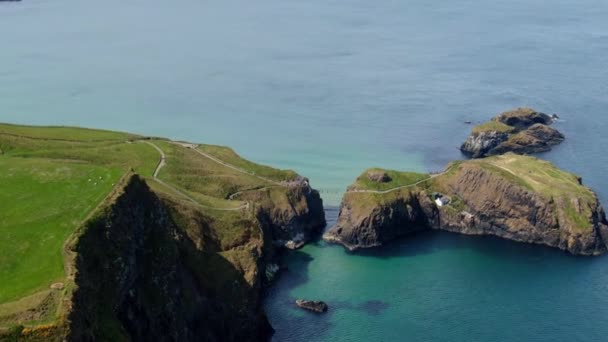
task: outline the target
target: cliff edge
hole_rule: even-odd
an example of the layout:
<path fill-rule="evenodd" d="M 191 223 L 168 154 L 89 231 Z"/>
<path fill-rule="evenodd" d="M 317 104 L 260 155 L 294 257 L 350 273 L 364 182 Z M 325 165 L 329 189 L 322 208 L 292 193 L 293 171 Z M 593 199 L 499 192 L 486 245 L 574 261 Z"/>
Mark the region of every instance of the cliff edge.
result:
<path fill-rule="evenodd" d="M 9 221 L 0 227 L 0 232 L 25 231 L 29 234 L 11 235 L 10 262 L 0 265 L 0 340 L 48 341 L 264 341 L 270 338 L 272 330 L 261 305 L 262 290 L 277 270 L 276 257 L 278 249 L 301 247 L 326 225 L 322 201 L 307 179 L 290 170 L 281 170 L 247 161 L 228 147 L 180 142 L 116 132 L 67 127 L 37 127 L 0 124 L 0 181 L 4 198 L 26 198 L 35 200 L 0 201 Z M 10 294 L 11 284 L 24 284 Z M 27 210 L 31 215 L 19 215 Z"/>
<path fill-rule="evenodd" d="M 577 255 L 598 255 L 606 252 L 606 242 L 608 238 L 608 227 L 604 211 L 593 191 L 583 185 L 580 178 L 570 173 L 560 170 L 550 163 L 531 157 L 508 153 L 504 155 L 451 163 L 444 173 L 432 175 L 386 171 L 391 180 L 387 182 L 372 182 L 367 176 L 368 172 L 359 177 L 344 196 L 337 224 L 323 236 L 327 241 L 339 243 L 351 250 L 382 245 L 396 238 L 419 230 L 436 229 L 474 235 L 492 235 L 515 241 L 545 245 L 558 248 Z"/>

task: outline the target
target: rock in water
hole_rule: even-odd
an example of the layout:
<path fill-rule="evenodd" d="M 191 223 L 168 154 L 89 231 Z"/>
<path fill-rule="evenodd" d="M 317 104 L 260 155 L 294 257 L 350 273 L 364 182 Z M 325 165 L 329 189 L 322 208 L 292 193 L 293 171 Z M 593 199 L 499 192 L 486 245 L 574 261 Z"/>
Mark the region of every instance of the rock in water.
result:
<path fill-rule="evenodd" d="M 548 126 L 554 122 L 554 117 L 528 108 L 519 108 L 514 110 L 502 113 L 487 122 L 473 128 L 472 132 L 460 148 L 462 152 L 473 158 L 478 158 L 510 152 L 521 154 L 537 153 L 550 150 L 552 146 L 561 143 L 565 138 L 562 133 Z"/>
<path fill-rule="evenodd" d="M 311 301 L 305 300 L 299 299 L 301 300 L 296 300 L 296 305 L 301 308 L 307 310 L 319 313 L 323 313 L 327 311 L 329 309 L 328 308 L 327 304 L 321 301 Z"/>

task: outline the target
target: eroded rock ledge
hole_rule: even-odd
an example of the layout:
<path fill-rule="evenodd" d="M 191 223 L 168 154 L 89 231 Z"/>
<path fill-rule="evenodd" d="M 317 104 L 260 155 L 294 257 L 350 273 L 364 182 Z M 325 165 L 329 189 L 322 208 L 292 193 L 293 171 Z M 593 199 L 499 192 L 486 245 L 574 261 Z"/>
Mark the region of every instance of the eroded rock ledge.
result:
<path fill-rule="evenodd" d="M 553 123 L 556 117 L 541 113 L 529 108 L 519 108 L 501 114 L 484 123 L 473 128 L 471 133 L 461 147 L 461 151 L 472 158 L 477 158 L 511 152 L 522 154 L 536 153 L 550 150 L 552 146 L 559 144 L 565 139 L 563 134 L 548 126 Z"/>
<path fill-rule="evenodd" d="M 509 153 L 505 155 L 454 163 L 444 173 L 435 176 L 403 173 L 390 171 L 391 178 L 407 179 L 411 182 L 424 177 L 428 177 L 419 184 L 409 187 L 404 183 L 374 184 L 363 181 L 365 175 L 361 176 L 344 196 L 337 224 L 325 234 L 324 240 L 339 243 L 352 250 L 383 245 L 397 238 L 419 230 L 436 229 L 474 235 L 493 235 L 511 240 L 555 247 L 577 255 L 599 255 L 607 251 L 608 227 L 604 211 L 593 191 L 582 185 L 581 179 L 575 175 L 560 170 L 548 162 L 531 157 Z M 387 192 L 387 185 L 398 189 Z M 439 196 L 444 196 L 444 202 L 436 201 Z"/>

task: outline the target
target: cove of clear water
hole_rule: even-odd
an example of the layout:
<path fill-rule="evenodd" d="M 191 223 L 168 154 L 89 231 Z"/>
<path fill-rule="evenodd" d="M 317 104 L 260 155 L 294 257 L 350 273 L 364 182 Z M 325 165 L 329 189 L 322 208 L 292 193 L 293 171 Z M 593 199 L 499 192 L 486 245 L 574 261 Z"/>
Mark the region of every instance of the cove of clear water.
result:
<path fill-rule="evenodd" d="M 401 240 L 379 249 L 353 254 L 320 241 L 289 255 L 285 261 L 286 270 L 279 276 L 278 285 L 269 289 L 266 310 L 276 331 L 274 341 L 565 341 L 606 341 L 608 310 L 608 271 L 605 258 L 574 257 L 547 247 L 516 243 L 492 237 L 474 237 L 442 232 L 425 232 Z M 301 298 L 327 300 L 329 312 L 323 315 L 305 312 L 294 306 L 294 301 Z M 335 220 L 338 211 L 328 210 L 328 219 Z"/>
<path fill-rule="evenodd" d="M 548 113 L 558 113 L 564 119 L 555 125 L 568 137 L 562 145 L 540 156 L 576 173 L 606 201 L 608 97 L 608 2 L 600 0 L 565 0 L 461 1 L 394 0 L 375 2 L 360 0 L 262 0 L 254 2 L 241 0 L 124 1 L 28 0 L 0 4 L 0 121 L 33 124 L 74 125 L 123 130 L 206 143 L 230 145 L 246 158 L 280 167 L 292 168 L 309 177 L 330 207 L 337 205 L 345 187 L 364 169 L 372 166 L 421 171 L 439 170 L 449 161 L 461 157 L 457 148 L 470 129 L 463 121 L 480 121 L 509 108 L 527 105 Z M 406 239 L 381 250 L 351 256 L 337 246 L 312 245 L 288 257 L 289 269 L 271 290 L 265 305 L 279 341 L 393 341 L 397 340 L 536 341 L 603 341 L 607 335 L 608 258 L 575 258 L 555 250 L 485 238 L 431 232 Z M 295 310 L 291 303 L 296 296 L 326 300 L 331 306 L 329 315 L 315 316 Z"/>

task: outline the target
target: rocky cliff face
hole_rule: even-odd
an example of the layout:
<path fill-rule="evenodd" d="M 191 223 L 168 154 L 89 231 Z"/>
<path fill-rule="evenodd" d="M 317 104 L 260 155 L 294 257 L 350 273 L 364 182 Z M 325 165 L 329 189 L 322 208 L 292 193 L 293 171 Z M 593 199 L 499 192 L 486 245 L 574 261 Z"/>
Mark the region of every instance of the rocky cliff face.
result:
<path fill-rule="evenodd" d="M 268 207 L 247 213 L 227 212 L 217 216 L 209 216 L 200 210 L 155 194 L 138 176 L 132 176 L 121 193 L 117 194 L 109 206 L 89 222 L 72 248 L 76 255 L 74 280 L 75 288 L 69 309 L 67 341 L 120 340 L 151 341 L 266 341 L 272 330 L 261 308 L 260 290 L 264 280 L 267 262 L 272 258 L 274 233 L 285 239 L 299 233 L 308 234 L 310 230 L 324 223 L 324 217 L 319 211 L 322 205 L 315 190 L 295 189 L 282 193 L 291 198 L 291 209 L 272 209 L 269 201 Z"/>
<path fill-rule="evenodd" d="M 556 145 L 562 142 L 565 138 L 563 134 L 549 126 L 554 122 L 554 117 L 533 110 L 528 108 L 520 108 L 515 110 L 503 113 L 497 116 L 487 123 L 475 127 L 472 132 L 461 146 L 461 151 L 472 158 L 478 158 L 510 152 L 525 154 L 536 153 L 550 150 L 552 146 Z"/>
<path fill-rule="evenodd" d="M 324 236 L 325 240 L 341 243 L 351 250 L 382 245 L 398 237 L 423 229 L 437 229 L 473 235 L 493 235 L 516 241 L 545 245 L 558 248 L 579 255 L 597 255 L 606 252 L 608 237 L 608 227 L 605 215 L 595 195 L 589 196 L 585 193 L 572 193 L 568 196 L 548 195 L 530 189 L 514 180 L 509 174 L 478 164 L 465 162 L 453 172 L 437 177 L 418 187 L 396 191 L 388 194 L 360 193 L 346 193 L 337 224 Z M 433 201 L 431 195 L 437 191 L 450 199 L 450 204 L 439 206 Z"/>
<path fill-rule="evenodd" d="M 491 130 L 477 133 L 473 133 L 467 137 L 467 138 L 460 148 L 462 152 L 473 158 L 479 158 L 493 153 L 498 147 L 509 139 L 509 135 L 508 133 Z"/>
<path fill-rule="evenodd" d="M 439 218 L 438 211 L 427 196 L 419 196 L 415 193 L 406 192 L 401 196 L 394 197 L 390 200 L 383 202 L 377 202 L 373 205 L 362 207 L 357 202 L 363 197 L 375 197 L 375 195 L 358 193 L 347 193 L 341 205 L 337 224 L 323 236 L 326 241 L 338 243 L 353 251 L 359 249 L 380 246 L 397 238 L 414 232 L 427 229 L 437 223 Z"/>
<path fill-rule="evenodd" d="M 257 218 L 268 228 L 267 236 L 275 246 L 282 246 L 292 249 L 299 248 L 320 232 L 326 225 L 323 203 L 318 191 L 312 189 L 307 181 L 294 184 L 290 184 L 287 191 L 282 188 L 273 188 L 245 195 L 241 198 L 260 204 L 256 214 Z"/>

